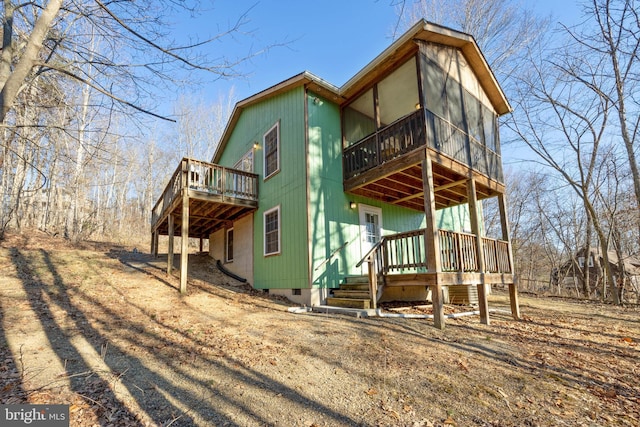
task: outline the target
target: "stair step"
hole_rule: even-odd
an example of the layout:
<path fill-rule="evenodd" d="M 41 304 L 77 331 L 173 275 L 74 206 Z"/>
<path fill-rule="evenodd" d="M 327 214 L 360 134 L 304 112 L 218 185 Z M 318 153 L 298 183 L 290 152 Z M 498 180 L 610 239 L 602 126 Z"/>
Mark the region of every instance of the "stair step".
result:
<path fill-rule="evenodd" d="M 367 286 L 366 290 L 351 290 L 337 289 L 333 290 L 333 296 L 339 298 L 365 299 L 371 298 L 370 297 L 369 291 Z"/>
<path fill-rule="evenodd" d="M 368 284 L 369 281 L 368 276 L 346 276 L 343 281 L 344 284 Z"/>
<path fill-rule="evenodd" d="M 341 284 L 340 286 L 340 290 L 368 291 L 369 287 L 368 283 L 364 283 L 366 284 Z"/>
<path fill-rule="evenodd" d="M 341 307 L 353 308 L 366 309 L 370 309 L 370 300 L 368 299 L 341 298 L 338 297 L 326 297 L 326 304 L 330 306 Z"/>

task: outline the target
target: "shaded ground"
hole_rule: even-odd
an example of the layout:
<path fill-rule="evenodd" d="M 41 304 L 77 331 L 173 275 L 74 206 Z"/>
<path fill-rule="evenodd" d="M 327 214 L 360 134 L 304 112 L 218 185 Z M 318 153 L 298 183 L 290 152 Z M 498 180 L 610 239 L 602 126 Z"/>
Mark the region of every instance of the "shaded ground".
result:
<path fill-rule="evenodd" d="M 72 247 L 61 239 L 10 236 L 0 246 L 0 403 L 69 403 L 73 425 L 243 426 L 266 425 L 289 426 L 407 426 L 640 425 L 640 392 L 639 373 L 640 309 L 545 299 L 520 298 L 524 321 L 514 322 L 506 315 L 494 313 L 490 327 L 480 324 L 477 316 L 448 320 L 445 331 L 435 330 L 430 320 L 379 318 L 360 319 L 333 315 L 296 315 L 286 312 L 289 304 L 246 289 L 214 271 L 208 256 L 194 256 L 188 295 L 180 296 L 178 278 L 165 275 L 166 258 L 157 259 L 112 245 L 90 244 Z M 507 308 L 507 298 L 499 295 L 491 297 L 491 308 Z"/>

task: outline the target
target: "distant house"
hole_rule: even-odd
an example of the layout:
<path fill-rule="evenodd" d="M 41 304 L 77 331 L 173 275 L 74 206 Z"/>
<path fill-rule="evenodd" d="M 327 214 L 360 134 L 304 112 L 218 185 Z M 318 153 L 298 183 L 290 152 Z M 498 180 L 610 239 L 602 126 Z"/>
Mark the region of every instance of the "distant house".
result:
<path fill-rule="evenodd" d="M 589 284 L 588 288 L 590 293 L 600 294 L 604 275 L 604 258 L 600 249 L 591 247 L 588 252 L 586 248 L 580 249 L 568 260 L 552 273 L 552 284 L 556 286 L 560 285 L 567 290 L 575 290 L 577 294 L 583 294 L 585 287 L 585 269 L 589 269 Z M 631 293 L 632 298 L 638 299 L 640 295 L 640 258 L 632 256 L 626 256 L 623 260 L 624 272 L 621 271 L 619 259 L 615 251 L 611 250 L 607 253 L 612 274 L 617 283 L 622 283 L 623 274 L 626 274 L 629 287 L 625 290 Z"/>
<path fill-rule="evenodd" d="M 427 291 L 432 290 L 436 327 L 444 324 L 442 305 L 443 288 L 450 286 L 477 287 L 483 322 L 488 322 L 486 294 L 491 283 L 510 285 L 513 311 L 517 317 L 517 303 L 507 217 L 497 117 L 512 110 L 472 36 L 421 20 L 340 88 L 305 71 L 236 104 L 211 163 L 184 158 L 154 209 L 152 221 L 152 249 L 157 252 L 158 235 L 169 235 L 172 255 L 174 234 L 210 240 L 210 255 L 224 262 L 226 269 L 249 280 L 252 286 L 303 304 L 375 306 L 382 299 L 427 299 Z M 502 238 L 493 240 L 482 235 L 480 199 L 497 198 L 502 215 Z M 181 290 L 186 291 L 186 246 L 182 247 Z"/>

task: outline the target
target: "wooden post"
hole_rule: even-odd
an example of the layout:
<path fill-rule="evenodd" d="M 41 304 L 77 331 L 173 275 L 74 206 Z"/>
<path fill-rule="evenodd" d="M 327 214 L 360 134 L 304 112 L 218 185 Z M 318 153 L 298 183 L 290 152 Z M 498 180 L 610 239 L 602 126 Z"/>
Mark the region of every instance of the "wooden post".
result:
<path fill-rule="evenodd" d="M 517 282 L 515 282 L 515 276 L 514 278 L 514 283 L 509 284 L 509 289 L 510 303 L 512 315 L 514 319 L 519 320 L 522 318 L 520 316 L 519 303 L 517 287 Z"/>
<path fill-rule="evenodd" d="M 152 250 L 151 255 L 156 258 L 158 257 L 159 245 L 159 234 L 157 230 L 156 232 L 152 233 Z"/>
<path fill-rule="evenodd" d="M 203 252 L 203 240 L 205 240 L 201 237 L 200 236 L 199 243 L 199 252 Z"/>
<path fill-rule="evenodd" d="M 169 214 L 168 219 L 168 244 L 167 267 L 167 274 L 172 275 L 174 252 L 174 225 L 175 219 L 173 214 Z"/>
<path fill-rule="evenodd" d="M 189 225 L 189 197 L 188 188 L 183 188 L 182 207 L 181 234 L 181 241 L 180 286 L 180 292 L 184 295 L 187 291 L 188 260 Z"/>
<path fill-rule="evenodd" d="M 444 308 L 443 297 L 443 289 L 441 284 L 439 282 L 434 285 L 430 286 L 432 294 L 433 313 L 434 319 L 434 326 L 438 329 L 444 330 L 445 326 Z"/>
<path fill-rule="evenodd" d="M 507 210 L 506 199 L 505 194 L 500 194 L 498 197 L 503 240 L 509 242 L 508 249 L 508 255 L 511 272 L 514 282 L 509 284 L 509 291 L 510 303 L 512 315 L 516 320 L 520 320 L 520 315 L 515 268 L 513 259 L 512 246 L 510 239 L 510 234 Z"/>
<path fill-rule="evenodd" d="M 377 276 L 375 266 L 375 261 L 372 259 L 367 260 L 368 270 L 369 286 L 371 299 L 372 301 L 373 309 L 377 309 Z"/>
<path fill-rule="evenodd" d="M 480 281 L 477 285 L 479 304 L 480 318 L 482 324 L 490 325 L 487 291 L 487 285 L 485 282 L 485 263 L 483 246 L 480 223 L 478 212 L 478 204 L 476 194 L 476 189 L 475 180 L 472 178 L 467 181 L 467 193 L 472 232 L 475 236 L 476 242 L 476 252 L 478 267 L 478 271 L 480 274 Z"/>
<path fill-rule="evenodd" d="M 425 244 L 427 268 L 430 273 L 435 273 L 436 276 L 435 285 L 431 285 L 434 320 L 434 326 L 439 329 L 444 329 L 445 325 L 444 311 L 442 293 L 442 287 L 439 276 L 441 272 L 441 263 L 439 237 L 435 215 L 435 199 L 432 164 L 428 148 L 425 154 L 425 158 L 422 162 L 422 171 L 425 213 L 426 219 Z"/>

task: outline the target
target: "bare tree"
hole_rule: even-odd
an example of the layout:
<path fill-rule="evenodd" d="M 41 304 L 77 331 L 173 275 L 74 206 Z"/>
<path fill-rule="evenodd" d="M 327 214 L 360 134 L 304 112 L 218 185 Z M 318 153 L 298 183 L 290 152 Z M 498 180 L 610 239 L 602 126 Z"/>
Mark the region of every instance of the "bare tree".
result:
<path fill-rule="evenodd" d="M 175 129 L 175 134 L 171 134 L 169 138 L 174 138 L 177 143 L 178 160 L 184 156 L 209 160 L 213 157 L 216 148 L 216 144 L 222 135 L 228 118 L 229 118 L 236 100 L 233 87 L 227 95 L 218 97 L 217 101 L 208 101 L 184 95 L 179 98 L 174 109 L 174 114 L 177 119 L 177 125 Z"/>
<path fill-rule="evenodd" d="M 503 86 L 510 86 L 511 76 L 519 72 L 523 55 L 529 46 L 537 40 L 549 28 L 549 19 L 538 16 L 522 2 L 514 0 L 399 0 L 395 2 L 398 20 L 392 34 L 394 38 L 420 19 L 424 19 L 462 31 L 473 36 Z"/>
<path fill-rule="evenodd" d="M 575 47 L 573 53 L 574 57 L 586 57 L 590 63 L 600 63 L 598 71 L 603 76 L 596 87 L 590 79 L 593 70 L 587 66 L 587 61 L 574 61 L 575 67 L 567 67 L 563 70 L 573 79 L 580 82 L 605 100 L 612 107 L 617 124 L 614 128 L 625 149 L 633 182 L 633 188 L 637 203 L 640 203 L 640 173 L 636 151 L 636 144 L 640 130 L 640 3 L 633 0 L 591 0 L 584 3 L 584 12 L 586 19 L 580 26 L 574 28 L 562 27 L 571 38 Z M 637 210 L 637 227 L 640 227 L 640 210 Z"/>
<path fill-rule="evenodd" d="M 607 232 L 594 204 L 594 193 L 599 183 L 595 181 L 597 168 L 600 163 L 601 146 L 608 130 L 611 107 L 608 99 L 600 96 L 598 89 L 602 84 L 601 62 L 591 62 L 589 58 L 577 58 L 571 54 L 573 46 L 567 46 L 566 50 L 557 50 L 550 57 L 532 55 L 528 74 L 519 82 L 520 95 L 516 100 L 516 118 L 507 125 L 535 152 L 542 163 L 551 168 L 579 197 L 599 239 L 607 279 L 614 289 L 613 295 L 615 303 L 620 303 L 609 261 Z M 584 80 L 572 79 L 570 71 L 578 69 L 591 70 Z"/>
<path fill-rule="evenodd" d="M 59 231 L 65 217 L 70 238 L 85 231 L 113 229 L 115 223 L 126 224 L 121 215 L 138 201 L 146 205 L 129 209 L 134 212 L 149 210 L 157 180 L 142 186 L 137 180 L 136 171 L 153 171 L 161 156 L 132 149 L 131 140 L 142 141 L 149 136 L 131 134 L 131 130 L 143 127 L 149 118 L 160 118 L 174 123 L 168 112 L 155 110 L 160 103 L 154 97 L 164 89 L 174 89 L 178 78 L 183 85 L 185 73 L 204 75 L 214 79 L 237 76 L 239 64 L 273 46 L 234 57 L 206 56 L 203 49 L 206 45 L 232 37 L 251 36 L 241 30 L 248 21 L 245 13 L 225 30 L 189 41 L 187 45 L 178 45 L 171 39 L 168 22 L 177 12 L 198 13 L 198 0 L 149 2 L 137 0 L 116 2 L 100 0 L 46 0 L 19 3 L 12 0 L 5 0 L 0 65 L 0 120 L 3 124 L 0 155 L 0 237 L 7 226 L 25 217 L 17 214 L 26 208 L 34 218 L 40 214 L 34 203 L 45 203 L 39 221 L 28 221 L 28 225 Z M 210 156 L 221 120 L 226 120 L 228 107 L 221 104 L 201 113 L 199 120 L 201 132 L 191 142 L 199 147 L 192 154 Z M 134 152 L 140 152 L 143 159 L 131 158 Z M 107 221 L 98 228 L 95 223 L 102 220 Z"/>

